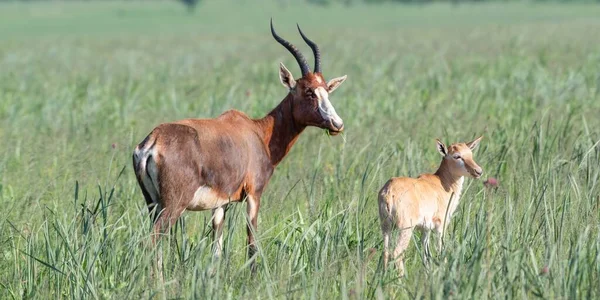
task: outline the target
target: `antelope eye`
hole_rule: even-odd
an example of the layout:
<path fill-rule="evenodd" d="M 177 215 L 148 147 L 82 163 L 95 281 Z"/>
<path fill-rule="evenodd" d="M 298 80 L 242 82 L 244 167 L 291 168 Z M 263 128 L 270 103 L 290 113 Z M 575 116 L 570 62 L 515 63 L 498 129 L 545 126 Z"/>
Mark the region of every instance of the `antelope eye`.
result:
<path fill-rule="evenodd" d="M 453 158 L 457 160 L 459 160 L 463 158 L 459 155 L 454 155 Z"/>

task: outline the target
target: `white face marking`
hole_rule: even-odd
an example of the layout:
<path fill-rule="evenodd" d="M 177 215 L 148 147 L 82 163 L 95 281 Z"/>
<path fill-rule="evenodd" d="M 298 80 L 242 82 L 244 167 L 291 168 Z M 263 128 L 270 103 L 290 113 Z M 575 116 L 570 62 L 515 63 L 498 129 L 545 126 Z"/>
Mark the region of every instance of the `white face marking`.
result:
<path fill-rule="evenodd" d="M 319 87 L 315 89 L 315 93 L 319 101 L 318 100 L 319 111 L 324 119 L 332 121 L 337 124 L 342 124 L 343 122 L 336 112 L 334 108 L 331 104 L 328 98 L 328 93 L 323 87 Z"/>
<path fill-rule="evenodd" d="M 217 208 L 222 206 L 230 202 L 228 199 L 224 199 L 219 197 L 212 189 L 206 186 L 201 186 L 195 191 L 193 199 L 189 203 L 186 208 L 188 210 L 195 211 L 199 211 Z"/>

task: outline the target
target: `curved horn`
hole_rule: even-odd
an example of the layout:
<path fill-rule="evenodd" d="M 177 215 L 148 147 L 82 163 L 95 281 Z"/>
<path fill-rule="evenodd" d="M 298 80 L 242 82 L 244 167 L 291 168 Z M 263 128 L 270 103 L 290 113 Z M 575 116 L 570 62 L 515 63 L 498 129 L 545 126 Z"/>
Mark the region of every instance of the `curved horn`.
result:
<path fill-rule="evenodd" d="M 307 38 L 300 28 L 298 24 L 297 25 L 300 34 L 306 43 L 309 45 L 313 52 L 315 61 L 314 69 L 314 73 L 321 73 L 321 64 L 320 66 L 321 60 L 320 55 L 320 51 L 316 43 Z"/>
<path fill-rule="evenodd" d="M 271 20 L 271 32 L 275 40 L 281 44 L 283 46 L 294 56 L 298 63 L 300 67 L 302 74 L 302 76 L 304 76 L 310 72 L 308 64 L 305 58 L 304 57 L 296 47 L 292 44 L 279 36 L 275 31 L 273 26 L 272 17 Z"/>

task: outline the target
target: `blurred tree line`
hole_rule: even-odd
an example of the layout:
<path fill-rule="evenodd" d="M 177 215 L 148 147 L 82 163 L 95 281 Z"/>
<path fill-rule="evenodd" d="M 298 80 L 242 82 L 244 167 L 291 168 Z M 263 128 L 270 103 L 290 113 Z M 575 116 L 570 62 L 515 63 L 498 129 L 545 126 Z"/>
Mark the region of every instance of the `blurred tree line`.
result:
<path fill-rule="evenodd" d="M 596 2 L 600 3 L 600 0 L 303 0 L 309 3 L 319 5 L 328 5 L 338 3 L 348 5 L 362 2 L 372 4 L 388 3 L 423 4 L 437 2 L 449 2 L 457 4 L 459 3 L 478 2 L 490 2 L 494 1 L 501 2 L 575 2 Z M 193 12 L 202 0 L 175 0 L 186 6 L 189 12 Z M 17 1 L 27 2 L 36 0 L 0 0 L 0 2 L 10 2 Z M 290 0 L 277 0 L 285 2 L 290 1 Z M 39 1 L 53 1 L 51 0 L 37 0 Z M 295 1 L 299 0 L 291 0 Z M 92 1 L 94 0 L 87 0 Z"/>
<path fill-rule="evenodd" d="M 401 3 L 410 4 L 408 3 L 421 4 L 439 2 L 464 3 L 477 2 L 490 2 L 494 1 L 499 2 L 550 2 L 561 3 L 570 2 L 577 3 L 586 2 L 591 3 L 596 2 L 600 2 L 600 0 L 304 0 L 310 3 L 320 5 L 327 5 L 335 3 L 340 3 L 350 5 L 361 2 L 366 3 L 372 4 L 389 3 Z"/>

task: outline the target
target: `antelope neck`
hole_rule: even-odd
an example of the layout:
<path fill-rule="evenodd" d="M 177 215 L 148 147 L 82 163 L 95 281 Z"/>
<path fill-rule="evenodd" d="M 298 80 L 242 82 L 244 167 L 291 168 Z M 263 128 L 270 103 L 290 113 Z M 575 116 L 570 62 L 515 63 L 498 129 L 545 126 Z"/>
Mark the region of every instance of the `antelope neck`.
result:
<path fill-rule="evenodd" d="M 442 185 L 445 191 L 451 193 L 453 192 L 458 198 L 461 193 L 464 180 L 464 176 L 457 176 L 453 174 L 450 170 L 449 163 L 445 158 L 443 158 L 439 168 L 434 174 L 439 177 Z"/>
<path fill-rule="evenodd" d="M 290 92 L 274 109 L 261 119 L 254 120 L 262 134 L 263 140 L 269 152 L 271 163 L 275 166 L 280 163 L 290 150 L 296 141 L 298 137 L 306 127 L 297 123 L 294 119 L 293 114 L 293 96 Z"/>

